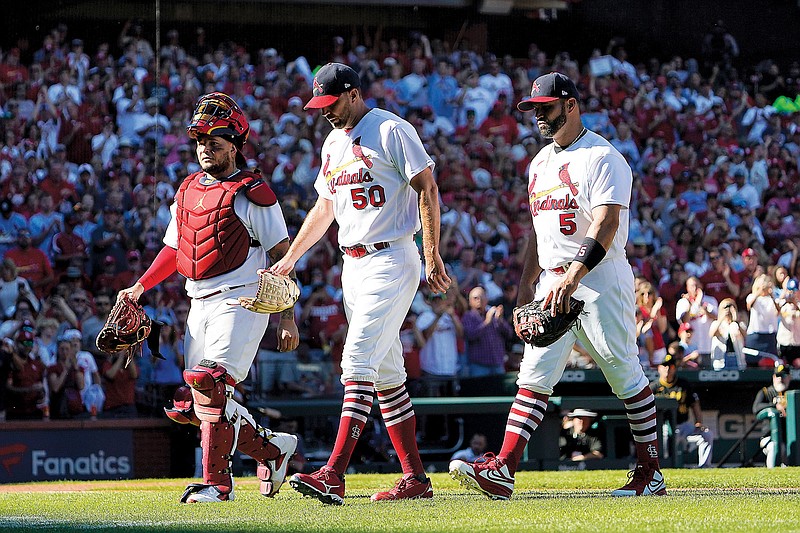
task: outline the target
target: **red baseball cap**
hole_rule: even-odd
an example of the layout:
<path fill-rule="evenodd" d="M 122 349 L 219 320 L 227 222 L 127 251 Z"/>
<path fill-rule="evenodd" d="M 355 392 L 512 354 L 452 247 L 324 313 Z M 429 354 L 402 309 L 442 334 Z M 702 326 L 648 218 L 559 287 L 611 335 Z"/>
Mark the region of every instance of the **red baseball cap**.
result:
<path fill-rule="evenodd" d="M 359 88 L 361 84 L 360 78 L 354 69 L 348 66 L 340 63 L 328 63 L 319 69 L 313 80 L 313 96 L 305 106 L 304 109 L 319 109 L 332 105 L 342 93 L 346 92 L 353 88 Z"/>
<path fill-rule="evenodd" d="M 537 78 L 532 84 L 531 93 L 530 97 L 524 99 L 517 104 L 517 108 L 522 112 L 530 111 L 534 108 L 535 104 L 552 102 L 562 98 L 579 98 L 579 94 L 574 83 L 570 78 L 563 74 L 555 72 L 551 72 Z"/>
<path fill-rule="evenodd" d="M 751 248 L 746 248 L 742 253 L 742 257 L 748 257 L 757 256 L 757 254 L 755 250 Z"/>
<path fill-rule="evenodd" d="M 682 333 L 688 331 L 693 331 L 693 328 L 691 324 L 687 323 L 682 323 L 679 327 L 678 333 Z"/>

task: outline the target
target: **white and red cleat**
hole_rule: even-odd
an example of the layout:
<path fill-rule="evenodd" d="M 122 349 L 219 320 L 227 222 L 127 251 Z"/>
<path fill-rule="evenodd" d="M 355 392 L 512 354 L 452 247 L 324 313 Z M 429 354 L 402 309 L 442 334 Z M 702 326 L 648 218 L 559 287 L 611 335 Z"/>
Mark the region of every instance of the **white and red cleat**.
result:
<path fill-rule="evenodd" d="M 640 496 L 662 496 L 667 494 L 665 481 L 663 475 L 659 470 L 640 463 L 632 470 L 628 472 L 629 482 L 621 488 L 612 491 L 611 495 L 617 497 Z"/>
<path fill-rule="evenodd" d="M 257 477 L 262 480 L 260 488 L 261 494 L 267 497 L 272 497 L 278 493 L 286 478 L 286 474 L 290 459 L 295 452 L 298 440 L 296 436 L 286 433 L 273 432 L 270 437 L 269 442 L 277 447 L 281 453 L 276 459 L 267 461 L 266 464 L 260 464 L 257 469 Z"/>
<path fill-rule="evenodd" d="M 451 461 L 449 468 L 449 473 L 454 480 L 459 481 L 461 485 L 479 492 L 493 500 L 507 500 L 512 496 L 515 480 L 511 475 L 504 461 L 498 458 L 493 453 L 486 453 L 483 457 L 485 462 L 478 462 L 470 463 L 460 460 Z"/>
<path fill-rule="evenodd" d="M 215 485 L 210 485 L 198 483 L 193 483 L 188 486 L 181 498 L 181 503 L 215 503 L 234 500 L 234 492 L 232 486 L 229 492 L 225 492 L 225 487 L 221 488 Z"/>
<path fill-rule="evenodd" d="M 288 480 L 291 487 L 305 496 L 313 497 L 328 505 L 342 505 L 345 491 L 345 483 L 344 476 L 339 476 L 332 467 L 326 465 L 311 474 L 295 474 Z"/>
<path fill-rule="evenodd" d="M 392 501 L 404 499 L 411 499 L 432 498 L 433 494 L 431 482 L 429 478 L 424 474 L 415 475 L 411 474 L 406 474 L 398 480 L 393 488 L 388 491 L 384 491 L 373 494 L 370 499 L 375 502 L 380 501 Z"/>

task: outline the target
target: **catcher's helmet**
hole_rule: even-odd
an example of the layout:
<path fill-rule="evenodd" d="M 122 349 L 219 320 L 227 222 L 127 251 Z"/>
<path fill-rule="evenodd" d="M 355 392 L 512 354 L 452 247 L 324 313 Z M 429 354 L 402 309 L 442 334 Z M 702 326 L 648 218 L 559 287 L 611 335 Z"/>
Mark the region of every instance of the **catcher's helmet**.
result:
<path fill-rule="evenodd" d="M 223 136 L 240 148 L 246 141 L 249 134 L 249 124 L 247 119 L 237 103 L 229 96 L 221 92 L 214 92 L 202 96 L 198 101 L 187 131 L 189 137 L 196 140 L 198 135 L 204 134 L 214 136 Z"/>

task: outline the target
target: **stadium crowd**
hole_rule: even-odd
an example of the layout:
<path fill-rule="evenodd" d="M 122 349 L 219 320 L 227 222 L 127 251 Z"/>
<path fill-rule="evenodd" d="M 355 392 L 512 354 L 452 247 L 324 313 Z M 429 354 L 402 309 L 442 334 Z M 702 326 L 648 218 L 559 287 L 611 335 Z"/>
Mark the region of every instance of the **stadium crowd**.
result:
<path fill-rule="evenodd" d="M 630 62 L 623 41 L 615 39 L 580 62 L 565 51 L 545 50 L 532 43 L 525 58 L 478 52 L 466 39 L 455 45 L 415 33 L 407 39 L 332 38 L 330 48 L 315 58 L 285 58 L 277 48 L 248 49 L 233 41 L 210 43 L 201 27 L 189 37 L 171 29 L 159 51 L 135 20 L 125 25 L 117 42 L 88 47 L 62 23 L 29 49 L 8 48 L 0 57 L 0 130 L 0 257 L 0 338 L 0 401 L 8 419 L 89 416 L 133 416 L 158 412 L 182 381 L 182 337 L 189 305 L 177 274 L 144 298 L 149 314 L 166 324 L 161 333 L 162 362 L 145 353 L 126 368 L 123 355 L 100 354 L 93 343 L 120 289 L 132 285 L 159 250 L 174 193 L 183 178 L 199 169 L 185 129 L 198 96 L 216 90 L 232 95 L 250 119 L 251 131 L 244 153 L 277 192 L 292 236 L 313 203 L 320 144 L 331 127 L 322 116 L 302 109 L 311 94 L 312 66 L 334 60 L 352 65 L 361 75 L 367 105 L 391 110 L 414 124 L 435 163 L 442 204 L 442 253 L 455 284 L 445 297 L 432 294 L 422 285 L 401 333 L 410 378 L 417 380 L 416 394 L 454 394 L 458 377 L 500 374 L 518 369 L 522 348 L 510 325 L 530 222 L 526 166 L 544 143 L 530 114 L 520 114 L 515 107 L 538 75 L 555 70 L 569 75 L 581 90 L 584 126 L 607 137 L 628 160 L 635 174 L 627 253 L 637 276 L 638 325 L 641 363 L 655 369 L 668 353 L 682 353 L 680 367 L 721 369 L 774 364 L 775 358 L 800 368 L 800 309 L 797 302 L 800 242 L 800 63 L 783 65 L 769 60 L 742 66 L 735 38 L 723 31 L 709 32 L 698 58 L 655 58 Z M 346 322 L 341 304 L 340 255 L 333 230 L 297 264 L 302 296 L 296 311 L 303 341 L 297 353 L 277 352 L 274 328 L 265 334 L 252 383 L 242 393 L 309 397 L 335 393 Z M 590 369 L 591 357 L 577 344 L 569 366 Z"/>

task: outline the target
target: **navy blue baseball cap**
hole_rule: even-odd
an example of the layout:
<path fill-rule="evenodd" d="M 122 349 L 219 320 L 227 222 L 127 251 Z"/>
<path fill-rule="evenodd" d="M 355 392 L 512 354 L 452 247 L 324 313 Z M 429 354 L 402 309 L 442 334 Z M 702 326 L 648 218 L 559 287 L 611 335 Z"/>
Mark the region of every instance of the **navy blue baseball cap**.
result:
<path fill-rule="evenodd" d="M 518 103 L 517 108 L 524 112 L 532 110 L 536 104 L 547 103 L 555 101 L 562 98 L 579 98 L 579 94 L 573 81 L 562 73 L 552 72 L 537 78 L 532 84 L 531 93 L 530 97 L 524 99 Z"/>
<path fill-rule="evenodd" d="M 355 70 L 348 66 L 340 63 L 328 63 L 319 69 L 313 81 L 313 96 L 304 107 L 304 109 L 318 109 L 333 105 L 341 94 L 355 88 L 360 87 L 361 83 L 360 79 Z"/>

